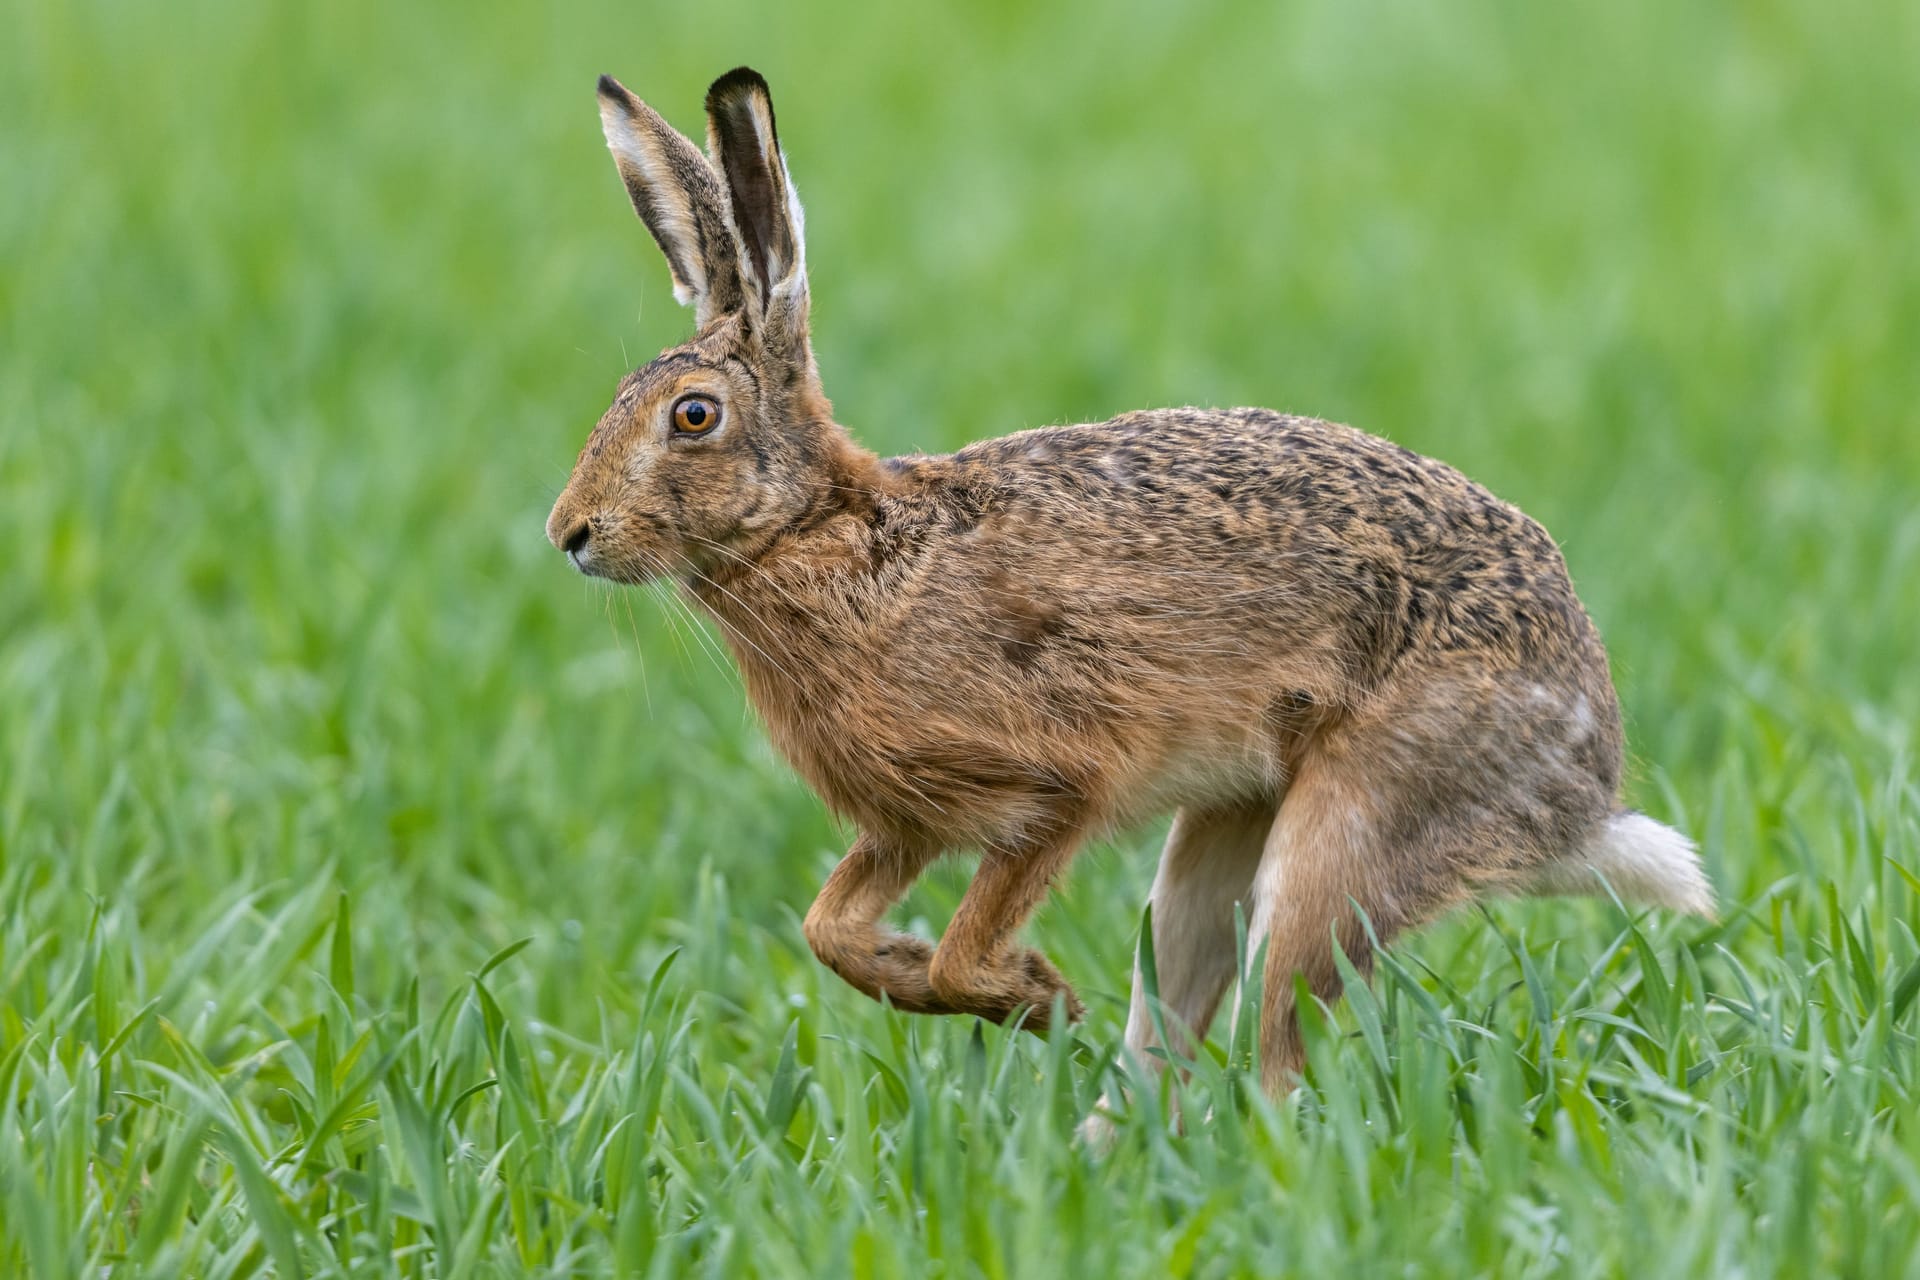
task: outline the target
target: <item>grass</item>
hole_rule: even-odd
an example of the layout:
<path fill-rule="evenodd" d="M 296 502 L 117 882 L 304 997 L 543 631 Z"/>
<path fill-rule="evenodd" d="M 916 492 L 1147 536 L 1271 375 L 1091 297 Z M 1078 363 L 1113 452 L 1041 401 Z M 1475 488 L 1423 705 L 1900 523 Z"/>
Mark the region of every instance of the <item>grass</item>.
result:
<path fill-rule="evenodd" d="M 1920 773 L 1920 360 L 1918 10 L 1850 0 L 1723 6 L 1334 5 L 778 8 L 303 6 L 70 2 L 15 12 L 0 63 L 0 1274 L 419 1276 L 1914 1275 L 1920 1251 Z M 1268 1103 L 1222 1032 L 1193 1075 L 1184 1137 L 1143 1094 L 1104 1161 L 1071 1145 L 1072 1125 L 1108 1082 L 1156 831 L 1090 852 L 1033 930 L 1091 1002 L 1088 1022 L 1051 1040 L 883 1012 L 812 963 L 796 918 L 848 837 L 768 751 L 709 635 L 650 596 L 583 585 L 541 541 L 544 512 L 620 372 L 685 332 L 656 254 L 627 209 L 595 131 L 591 80 L 612 70 L 691 130 L 706 80 L 742 60 L 769 74 L 809 219 L 820 359 L 844 421 L 878 448 L 916 449 L 1157 403 L 1256 403 L 1350 421 L 1452 461 L 1539 516 L 1558 534 L 1612 650 L 1634 747 L 1631 800 L 1697 834 L 1726 908 L 1720 925 L 1625 915 L 1607 903 L 1499 903 L 1405 940 L 1373 984 L 1315 1022 L 1310 1087 Z M 915 892 L 906 916 L 936 930 L 965 882 L 957 865 Z"/>

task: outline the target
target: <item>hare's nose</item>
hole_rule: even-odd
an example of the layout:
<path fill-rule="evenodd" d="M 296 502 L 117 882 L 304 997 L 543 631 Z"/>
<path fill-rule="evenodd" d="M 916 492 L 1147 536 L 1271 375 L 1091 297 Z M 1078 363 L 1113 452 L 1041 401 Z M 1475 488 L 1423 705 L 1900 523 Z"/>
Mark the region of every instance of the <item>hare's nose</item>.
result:
<path fill-rule="evenodd" d="M 590 521 L 581 518 L 559 541 L 560 549 L 571 557 L 585 547 L 591 535 Z"/>

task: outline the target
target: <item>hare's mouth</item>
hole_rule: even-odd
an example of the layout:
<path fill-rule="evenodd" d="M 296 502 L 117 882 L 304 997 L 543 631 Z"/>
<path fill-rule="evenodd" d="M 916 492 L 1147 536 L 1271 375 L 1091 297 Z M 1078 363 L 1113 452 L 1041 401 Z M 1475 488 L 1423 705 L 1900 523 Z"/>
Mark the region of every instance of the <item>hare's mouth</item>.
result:
<path fill-rule="evenodd" d="M 576 571 L 584 576 L 622 583 L 633 581 L 635 577 L 616 548 L 597 545 L 598 540 L 564 548 L 565 558 Z"/>
<path fill-rule="evenodd" d="M 563 533 L 552 539 L 573 568 L 583 575 L 627 583 L 642 582 L 653 576 L 650 558 L 623 544 L 604 515 L 597 514 L 581 520 Z"/>
<path fill-rule="evenodd" d="M 566 550 L 567 559 L 580 574 L 621 585 L 642 586 L 669 576 L 668 566 L 657 555 L 622 546 L 603 546 L 591 544 Z"/>

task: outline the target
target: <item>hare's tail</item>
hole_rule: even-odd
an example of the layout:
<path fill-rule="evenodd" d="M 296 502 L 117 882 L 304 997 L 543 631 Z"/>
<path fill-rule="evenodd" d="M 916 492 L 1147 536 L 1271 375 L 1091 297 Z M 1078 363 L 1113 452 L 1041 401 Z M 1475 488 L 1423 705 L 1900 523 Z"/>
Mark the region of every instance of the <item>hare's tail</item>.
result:
<path fill-rule="evenodd" d="M 1604 896 L 1608 886 L 1628 904 L 1661 907 L 1712 918 L 1716 916 L 1715 898 L 1692 842 L 1685 835 L 1636 811 L 1620 811 L 1603 821 L 1580 847 L 1536 872 L 1524 891 L 1539 896 L 1582 894 Z"/>

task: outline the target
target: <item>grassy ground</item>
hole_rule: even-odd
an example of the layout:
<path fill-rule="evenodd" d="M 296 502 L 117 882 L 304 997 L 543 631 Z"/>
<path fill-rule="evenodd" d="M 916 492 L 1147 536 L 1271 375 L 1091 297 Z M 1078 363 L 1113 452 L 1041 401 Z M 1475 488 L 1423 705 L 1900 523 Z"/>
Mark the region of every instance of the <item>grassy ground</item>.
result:
<path fill-rule="evenodd" d="M 903 6 L 834 15 L 823 6 L 578 7 L 27 3 L 0 52 L 0 1273 L 40 1275 L 1100 1275 L 1884 1275 L 1920 1266 L 1920 791 L 1914 758 L 1920 711 L 1920 163 L 1920 9 L 1887 4 L 1288 6 Z M 1274 1105 L 1248 1095 L 1241 1056 L 1216 1040 L 1185 1109 L 1214 1119 L 1183 1138 L 1147 1097 L 1104 1162 L 1069 1144 L 1114 1051 L 1155 830 L 1090 853 L 1034 931 L 1092 1003 L 1090 1021 L 1053 1041 L 885 1014 L 811 962 L 796 917 L 847 838 L 768 751 L 709 636 L 649 597 L 583 585 L 541 540 L 544 512 L 620 372 L 685 332 L 657 256 L 629 212 L 596 132 L 592 77 L 612 70 L 690 129 L 707 79 L 742 60 L 770 75 L 810 225 L 820 358 L 844 421 L 879 448 L 923 448 L 1150 404 L 1251 402 L 1350 421 L 1456 463 L 1552 527 L 1611 646 L 1634 745 L 1632 800 L 1698 835 L 1727 909 L 1722 925 L 1627 917 L 1606 904 L 1504 903 L 1416 936 L 1317 1033 L 1312 1086 Z M 957 866 L 916 892 L 907 915 L 936 930 L 964 884 Z"/>

